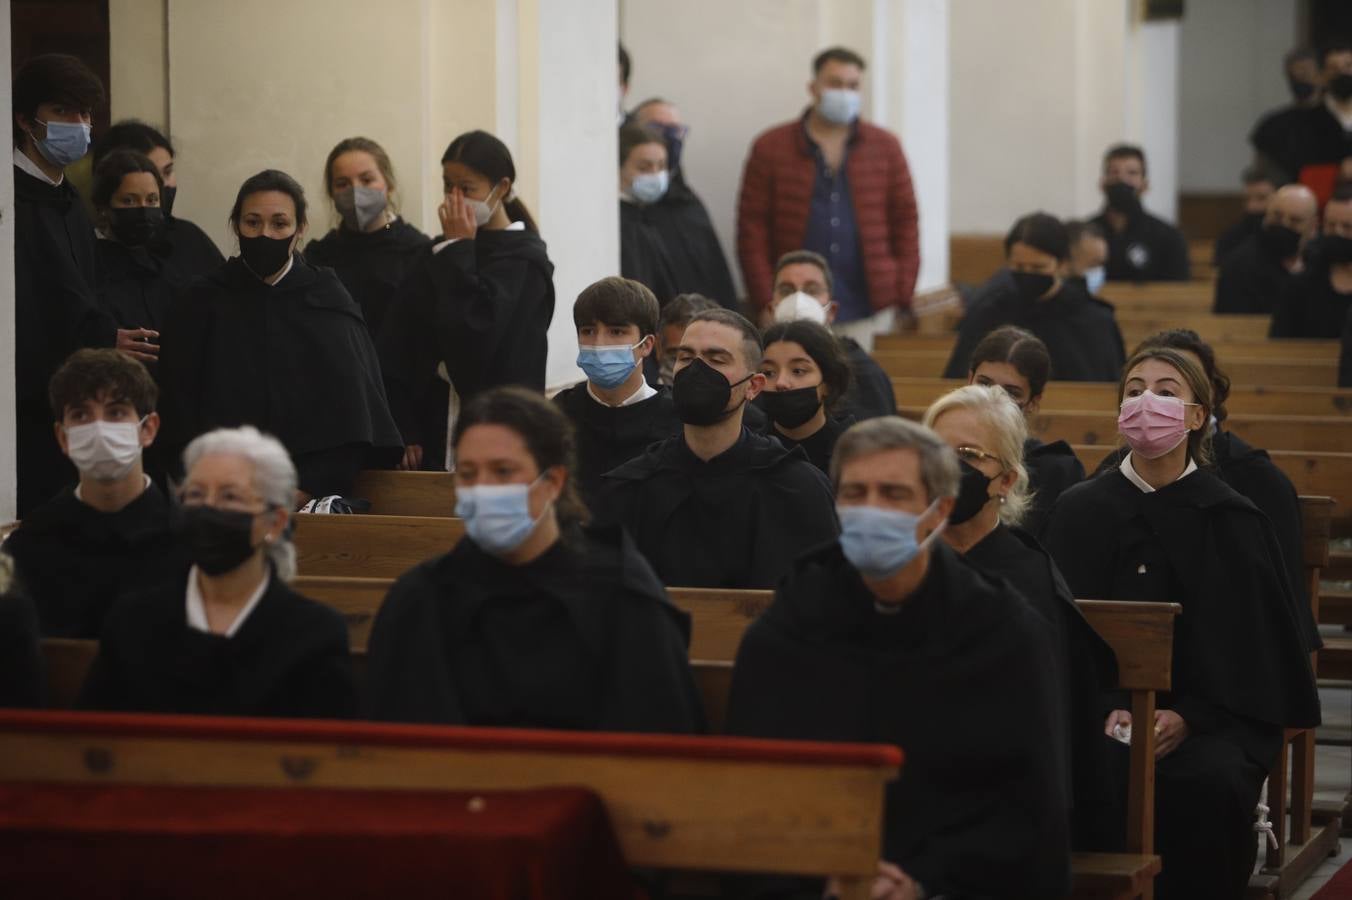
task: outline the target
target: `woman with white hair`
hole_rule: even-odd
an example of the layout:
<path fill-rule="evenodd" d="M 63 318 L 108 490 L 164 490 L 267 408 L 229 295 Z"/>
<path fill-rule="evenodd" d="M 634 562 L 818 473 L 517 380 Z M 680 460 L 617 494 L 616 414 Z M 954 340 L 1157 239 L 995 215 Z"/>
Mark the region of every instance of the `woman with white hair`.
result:
<path fill-rule="evenodd" d="M 355 693 L 345 623 L 336 611 L 296 594 L 286 584 L 295 574 L 295 551 L 289 537 L 290 513 L 297 491 L 297 472 L 281 442 L 247 426 L 209 432 L 194 439 L 184 452 L 185 479 L 181 487 L 175 527 L 186 565 L 181 576 L 121 602 L 108 617 L 97 658 L 84 685 L 80 703 L 87 708 L 224 715 L 345 718 L 355 714 Z"/>
<path fill-rule="evenodd" d="M 961 474 L 959 490 L 942 539 L 976 569 L 1011 584 L 1045 620 L 1052 632 L 1069 760 L 1067 791 L 1075 849 L 1101 849 L 1113 839 L 1104 829 L 1108 779 L 1107 760 L 1102 750 L 1100 689 L 1116 682 L 1116 656 L 1082 616 L 1058 568 L 1034 537 L 1018 527 L 1031 502 L 1023 453 L 1027 434 L 1024 414 L 1001 387 L 969 385 L 944 394 L 927 410 L 924 420 L 958 455 Z"/>

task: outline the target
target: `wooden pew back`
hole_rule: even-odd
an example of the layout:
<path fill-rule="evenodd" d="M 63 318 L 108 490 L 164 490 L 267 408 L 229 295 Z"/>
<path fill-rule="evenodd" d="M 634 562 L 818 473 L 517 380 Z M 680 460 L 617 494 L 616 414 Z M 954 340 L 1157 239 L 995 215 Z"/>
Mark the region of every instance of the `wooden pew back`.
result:
<path fill-rule="evenodd" d="M 370 513 L 375 515 L 441 517 L 454 517 L 456 500 L 454 474 L 445 472 L 418 472 L 386 470 L 367 470 L 359 473 L 353 488 L 353 496 L 371 501 Z"/>
<path fill-rule="evenodd" d="M 394 578 L 421 562 L 450 551 L 464 534 L 464 521 L 455 518 L 366 515 L 319 515 L 299 514 L 294 517 L 296 523 L 295 540 L 300 575 Z"/>

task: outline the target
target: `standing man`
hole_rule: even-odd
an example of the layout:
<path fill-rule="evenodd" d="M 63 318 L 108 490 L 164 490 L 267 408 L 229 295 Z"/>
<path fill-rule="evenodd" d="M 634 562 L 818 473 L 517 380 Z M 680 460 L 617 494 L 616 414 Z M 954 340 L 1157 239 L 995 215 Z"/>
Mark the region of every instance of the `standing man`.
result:
<path fill-rule="evenodd" d="M 896 308 L 909 306 L 919 266 L 917 209 L 908 166 L 897 137 L 885 130 L 860 120 L 860 85 L 866 64 L 862 57 L 847 48 L 833 47 L 818 54 L 813 63 L 814 79 L 807 86 L 813 102 L 799 118 L 763 132 L 753 144 L 744 169 L 738 205 L 737 249 L 751 306 L 764 312 L 772 296 L 774 266 L 781 255 L 800 248 L 817 252 L 828 260 L 835 282 L 834 300 L 840 305 L 835 330 L 856 339 L 868 350 L 875 334 L 890 329 Z"/>
<path fill-rule="evenodd" d="M 1190 276 L 1187 244 L 1178 228 L 1144 211 L 1140 198 L 1149 188 L 1145 153 L 1139 146 L 1120 144 L 1109 148 L 1104 157 L 1100 186 L 1106 201 L 1105 209 L 1092 221 L 1101 228 L 1108 242 L 1109 253 L 1106 268 L 1107 279 L 1141 282 L 1156 281 L 1186 281 Z"/>
<path fill-rule="evenodd" d="M 1261 162 L 1279 168 L 1292 158 L 1292 139 L 1297 124 L 1305 110 L 1320 106 L 1322 102 L 1323 77 L 1320 55 L 1311 47 L 1299 47 L 1289 52 L 1284 59 L 1284 71 L 1292 96 L 1291 104 L 1266 113 L 1254 126 L 1249 139 Z M 1283 171 L 1284 180 L 1291 180 L 1298 173 Z"/>
<path fill-rule="evenodd" d="M 1321 54 L 1324 86 L 1321 101 L 1292 115 L 1289 139 L 1284 147 L 1286 157 L 1274 160 L 1294 179 L 1310 187 L 1322 204 L 1331 197 L 1338 178 L 1342 160 L 1352 154 L 1352 39 L 1340 37 L 1325 43 Z"/>

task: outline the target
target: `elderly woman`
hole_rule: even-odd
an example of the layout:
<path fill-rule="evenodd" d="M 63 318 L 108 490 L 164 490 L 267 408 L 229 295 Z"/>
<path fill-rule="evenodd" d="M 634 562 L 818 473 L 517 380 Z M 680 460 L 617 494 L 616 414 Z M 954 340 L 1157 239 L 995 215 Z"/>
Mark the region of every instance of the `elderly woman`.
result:
<path fill-rule="evenodd" d="M 1105 805 L 1106 762 L 1102 750 L 1099 690 L 1115 682 L 1116 662 L 1110 647 L 1095 633 L 1079 611 L 1058 569 L 1035 539 L 1019 526 L 1030 506 L 1028 476 L 1022 456 L 1027 436 L 1023 414 L 1003 389 L 970 385 L 941 396 L 927 411 L 924 421 L 957 453 L 962 474 L 959 491 L 942 539 L 971 565 L 989 576 L 1006 579 L 1045 620 L 1053 636 L 1070 761 L 1068 793 L 1077 849 L 1095 849 L 1111 839 L 1100 826 Z"/>
<path fill-rule="evenodd" d="M 1127 710 L 1112 710 L 1103 726 L 1109 735 L 1130 725 L 1134 741 L 1148 728 L 1156 734 L 1157 778 L 1156 846 L 1164 861 L 1155 896 L 1242 898 L 1254 861 L 1253 813 L 1263 783 L 1279 752 L 1285 727 L 1313 727 L 1320 722 L 1319 702 L 1281 552 L 1269 518 L 1209 471 L 1208 423 L 1214 404 L 1212 383 L 1196 359 L 1170 347 L 1139 349 L 1126 367 L 1119 385 L 1119 431 L 1130 448 L 1118 467 L 1066 491 L 1055 509 L 1047 530 L 1047 546 L 1077 597 L 1130 601 L 1173 601 L 1184 607 L 1174 632 L 1172 691 L 1161 695 L 1155 722 L 1132 722 Z M 1125 748 L 1118 747 L 1119 762 L 1125 767 Z"/>
<path fill-rule="evenodd" d="M 959 493 L 959 467 L 954 452 L 931 430 L 894 416 L 871 419 L 849 428 L 836 444 L 831 468 L 842 531 L 839 540 L 800 557 L 765 613 L 749 626 L 738 650 L 727 718 L 729 733 L 756 737 L 894 743 L 905 748 L 906 764 L 899 779 L 888 786 L 882 862 L 873 896 L 1065 896 L 1069 886 L 1068 836 L 1062 767 L 1064 742 L 1051 640 L 1045 621 L 1004 582 L 988 578 L 964 562 L 938 537 Z"/>
<path fill-rule="evenodd" d="M 98 654 L 82 691 L 81 706 L 98 709 L 226 715 L 332 718 L 351 717 L 356 707 L 345 622 L 336 611 L 296 594 L 286 584 L 295 574 L 295 552 L 287 531 L 297 486 L 297 473 L 281 442 L 250 427 L 210 432 L 191 442 L 184 455 L 186 477 L 180 492 L 181 514 L 176 525 L 186 563 L 181 576 L 119 603 L 108 618 Z"/>

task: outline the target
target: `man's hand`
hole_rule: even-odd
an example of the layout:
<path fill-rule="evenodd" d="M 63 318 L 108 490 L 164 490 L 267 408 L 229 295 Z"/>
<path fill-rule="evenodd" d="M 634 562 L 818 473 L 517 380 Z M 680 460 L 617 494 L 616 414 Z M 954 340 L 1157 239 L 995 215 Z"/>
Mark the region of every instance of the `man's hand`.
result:
<path fill-rule="evenodd" d="M 144 362 L 157 362 L 159 349 L 157 342 L 160 334 L 153 330 L 137 328 L 139 329 L 118 329 L 116 333 L 116 349 Z"/>
<path fill-rule="evenodd" d="M 1156 750 L 1155 754 L 1157 759 L 1161 758 L 1176 750 L 1189 735 L 1189 728 L 1185 720 L 1172 710 L 1157 710 L 1155 720 Z"/>
<path fill-rule="evenodd" d="M 474 239 L 478 227 L 473 208 L 466 199 L 463 192 L 457 187 L 446 194 L 444 202 L 437 208 L 445 239 Z"/>
<path fill-rule="evenodd" d="M 410 445 L 405 448 L 403 459 L 397 465 L 397 469 L 403 471 L 418 471 L 421 466 L 423 455 L 423 448 L 419 445 Z"/>
<path fill-rule="evenodd" d="M 919 890 L 916 882 L 895 865 L 885 861 L 878 861 L 878 873 L 873 883 L 870 894 L 871 900 L 918 900 Z M 840 882 L 836 879 L 829 879 L 823 896 L 829 898 L 838 897 L 840 892 Z"/>

